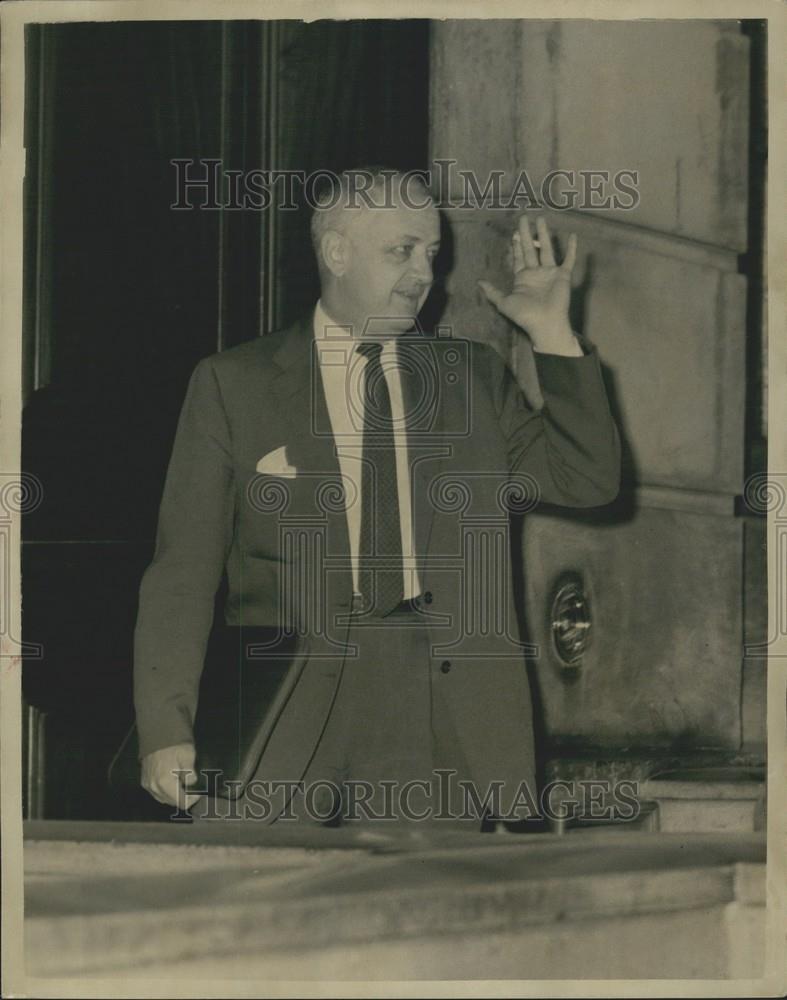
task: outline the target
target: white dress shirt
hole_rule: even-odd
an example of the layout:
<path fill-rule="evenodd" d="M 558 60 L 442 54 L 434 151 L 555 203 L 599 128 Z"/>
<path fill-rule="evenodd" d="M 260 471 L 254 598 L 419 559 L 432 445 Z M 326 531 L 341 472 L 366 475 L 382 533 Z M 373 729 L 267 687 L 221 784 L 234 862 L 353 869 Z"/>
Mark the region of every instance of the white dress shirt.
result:
<path fill-rule="evenodd" d="M 365 358 L 357 352 L 358 341 L 350 336 L 349 330 L 332 321 L 318 300 L 314 316 L 314 333 L 322 381 L 331 427 L 336 443 L 338 460 L 348 502 L 346 509 L 354 592 L 359 592 L 359 555 L 361 524 L 361 468 Z M 409 460 L 404 421 L 404 407 L 401 382 L 396 361 L 396 333 L 383 343 L 380 361 L 389 391 L 392 411 L 403 563 L 403 597 L 407 599 L 420 595 L 420 584 L 416 561 L 412 516 Z"/>

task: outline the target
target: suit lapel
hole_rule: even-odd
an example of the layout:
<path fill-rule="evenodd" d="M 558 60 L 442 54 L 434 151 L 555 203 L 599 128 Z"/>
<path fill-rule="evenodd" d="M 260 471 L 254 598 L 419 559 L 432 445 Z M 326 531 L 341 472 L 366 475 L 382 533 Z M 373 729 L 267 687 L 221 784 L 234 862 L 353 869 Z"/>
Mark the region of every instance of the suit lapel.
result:
<path fill-rule="evenodd" d="M 278 412 L 286 414 L 288 462 L 297 469 L 296 483 L 302 503 L 293 512 L 302 517 L 309 512 L 326 523 L 325 554 L 334 565 L 344 566 L 349 576 L 349 539 L 346 515 L 343 504 L 334 502 L 342 479 L 314 342 L 311 314 L 294 324 L 273 356 L 278 369 L 271 383 Z"/>
<path fill-rule="evenodd" d="M 434 516 L 433 486 L 452 447 L 445 437 L 446 403 L 442 353 L 445 345 L 440 341 L 415 331 L 398 338 L 397 349 L 404 405 L 408 421 L 407 431 L 410 462 L 412 507 L 416 552 L 422 580 Z M 318 364 L 313 332 L 313 320 L 310 313 L 291 327 L 273 357 L 278 370 L 271 383 L 277 407 L 288 416 L 288 460 L 307 480 L 309 493 L 314 495 L 323 482 L 341 483 L 341 472 Z M 344 560 L 349 572 L 349 539 L 345 509 L 335 504 L 319 506 L 327 522 L 329 556 Z"/>

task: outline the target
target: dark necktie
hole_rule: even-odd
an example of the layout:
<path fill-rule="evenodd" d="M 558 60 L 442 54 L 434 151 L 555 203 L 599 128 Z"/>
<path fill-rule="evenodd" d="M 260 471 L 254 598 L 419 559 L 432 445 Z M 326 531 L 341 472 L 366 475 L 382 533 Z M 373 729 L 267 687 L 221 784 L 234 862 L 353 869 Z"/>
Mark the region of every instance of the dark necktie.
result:
<path fill-rule="evenodd" d="M 367 360 L 364 379 L 361 499 L 361 523 L 359 557 L 359 587 L 374 616 L 381 617 L 398 605 L 403 599 L 403 565 L 392 411 L 389 391 L 380 361 L 382 343 L 361 343 L 357 349 Z"/>

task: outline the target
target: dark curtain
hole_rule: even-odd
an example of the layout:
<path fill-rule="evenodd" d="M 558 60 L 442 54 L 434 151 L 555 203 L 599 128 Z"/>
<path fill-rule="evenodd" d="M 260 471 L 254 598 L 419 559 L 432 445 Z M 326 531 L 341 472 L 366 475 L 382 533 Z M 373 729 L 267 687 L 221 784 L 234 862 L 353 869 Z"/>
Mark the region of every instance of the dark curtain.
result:
<path fill-rule="evenodd" d="M 151 556 L 158 505 L 178 413 L 189 375 L 199 358 L 254 337 L 267 328 L 268 290 L 278 295 L 271 314 L 286 322 L 312 304 L 316 289 L 305 211 L 277 213 L 275 228 L 263 212 L 175 211 L 174 159 L 222 158 L 226 169 L 331 169 L 374 160 L 424 167 L 427 148 L 427 22 L 254 22 L 133 22 L 32 25 L 27 28 L 27 150 L 25 253 L 25 383 L 30 391 L 23 419 L 23 468 L 40 479 L 44 502 L 23 521 L 23 631 L 25 640 L 42 644 L 44 657 L 24 663 L 25 699 L 46 715 L 45 756 L 26 765 L 44 771 L 46 817 L 107 818 L 115 807 L 105 791 L 106 766 L 132 716 L 131 688 L 132 638 L 140 576 Z"/>
<path fill-rule="evenodd" d="M 278 137 L 282 168 L 306 171 L 340 170 L 366 164 L 383 164 L 406 169 L 426 169 L 428 158 L 428 21 L 325 21 L 306 25 L 298 22 L 281 22 L 279 53 L 281 92 L 287 99 L 279 119 Z M 318 291 L 316 267 L 309 249 L 309 211 L 302 203 L 300 212 L 279 212 L 277 259 L 278 321 L 286 325 L 315 300 Z"/>

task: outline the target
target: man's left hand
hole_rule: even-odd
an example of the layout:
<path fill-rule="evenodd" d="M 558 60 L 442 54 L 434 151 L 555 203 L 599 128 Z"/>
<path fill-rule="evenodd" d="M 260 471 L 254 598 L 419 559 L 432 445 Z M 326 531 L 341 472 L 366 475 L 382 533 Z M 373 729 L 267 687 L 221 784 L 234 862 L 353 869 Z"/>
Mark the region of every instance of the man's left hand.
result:
<path fill-rule="evenodd" d="M 560 266 L 556 264 L 551 235 L 543 217 L 537 218 L 536 225 L 539 247 L 534 242 L 527 217 L 522 215 L 512 239 L 512 254 L 514 282 L 512 291 L 507 295 L 485 280 L 478 283 L 488 300 L 505 316 L 528 333 L 537 352 L 581 357 L 583 351 L 571 328 L 568 315 L 571 287 L 571 275 L 575 263 L 577 242 L 574 233 L 569 236 L 564 260 Z"/>

